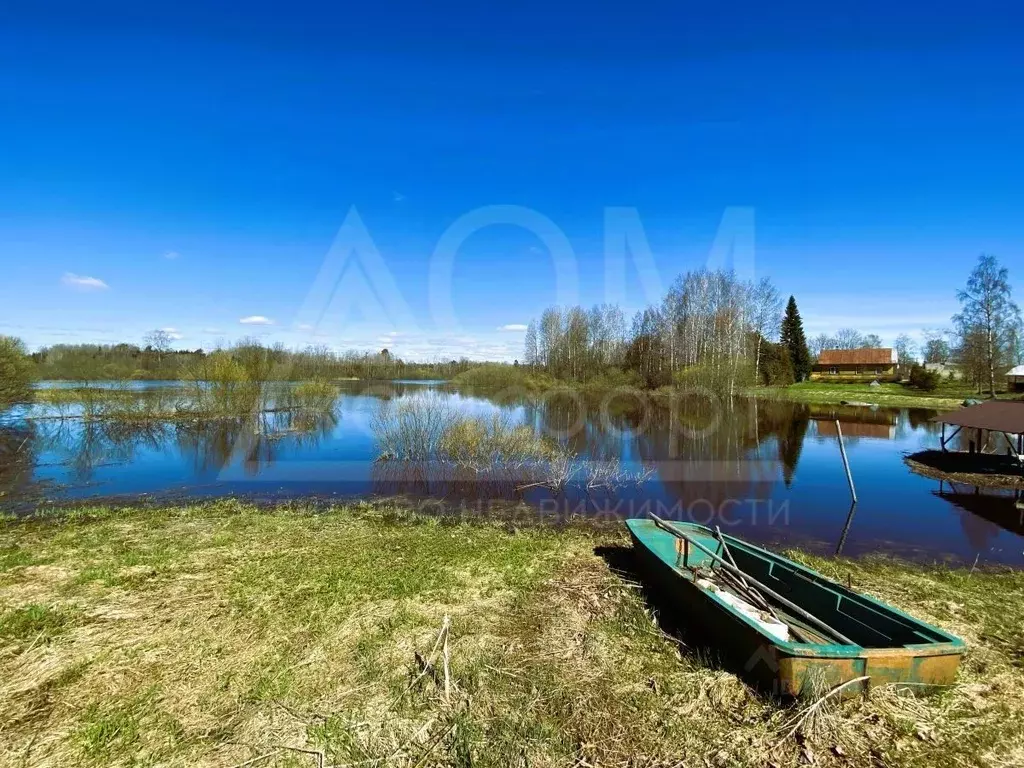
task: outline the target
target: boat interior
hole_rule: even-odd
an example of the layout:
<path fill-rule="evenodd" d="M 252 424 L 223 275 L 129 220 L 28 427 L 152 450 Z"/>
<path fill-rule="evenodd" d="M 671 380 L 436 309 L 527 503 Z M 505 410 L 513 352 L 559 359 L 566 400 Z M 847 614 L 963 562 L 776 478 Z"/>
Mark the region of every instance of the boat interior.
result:
<path fill-rule="evenodd" d="M 729 536 L 724 536 L 728 549 L 727 554 L 715 533 L 702 527 L 680 527 L 681 530 L 722 559 L 733 561 L 741 571 L 798 606 L 861 647 L 870 648 L 910 647 L 952 641 L 947 635 L 895 610 L 886 607 L 757 547 Z M 843 643 L 822 630 L 818 625 L 801 618 L 797 612 L 768 595 L 763 595 L 786 624 L 795 626 L 806 642 L 835 645 Z M 677 567 L 719 572 L 728 570 L 715 559 L 694 546 L 686 547 L 685 541 L 676 546 Z"/>

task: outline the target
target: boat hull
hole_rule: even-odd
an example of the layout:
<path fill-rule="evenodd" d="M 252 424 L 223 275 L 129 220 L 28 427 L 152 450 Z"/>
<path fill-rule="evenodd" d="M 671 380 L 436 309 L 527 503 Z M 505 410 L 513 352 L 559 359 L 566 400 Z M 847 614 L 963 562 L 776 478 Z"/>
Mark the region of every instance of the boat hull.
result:
<path fill-rule="evenodd" d="M 826 590 L 825 598 L 839 605 L 837 617 L 884 616 L 887 622 L 897 622 L 902 631 L 924 642 L 907 642 L 889 647 L 867 647 L 859 645 L 782 642 L 698 584 L 681 561 L 696 554 L 693 550 L 684 555 L 678 539 L 649 520 L 629 520 L 628 525 L 640 565 L 662 600 L 684 617 L 688 626 L 707 638 L 755 684 L 780 695 L 797 696 L 817 693 L 863 677 L 868 678 L 843 689 L 847 696 L 873 685 L 904 685 L 918 690 L 953 684 L 964 648 L 963 641 L 871 598 L 856 593 L 795 562 L 727 536 L 730 548 L 737 557 L 757 557 L 768 573 L 779 577 L 771 587 L 783 593 L 788 579 L 796 579 L 787 597 L 796 600 L 804 589 Z M 673 526 L 688 535 L 699 536 L 703 544 L 717 541 L 707 527 L 673 522 Z"/>

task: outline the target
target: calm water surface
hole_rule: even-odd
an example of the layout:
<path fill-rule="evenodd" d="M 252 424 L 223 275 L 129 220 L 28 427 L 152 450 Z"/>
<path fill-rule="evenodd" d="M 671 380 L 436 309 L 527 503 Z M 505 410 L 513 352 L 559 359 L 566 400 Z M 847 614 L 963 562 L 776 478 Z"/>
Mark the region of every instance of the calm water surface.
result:
<path fill-rule="evenodd" d="M 933 411 L 828 407 L 740 400 L 729 408 L 708 402 L 681 404 L 675 411 L 625 395 L 603 400 L 556 394 L 539 401 L 517 396 L 474 395 L 450 390 L 443 382 L 345 383 L 335 418 L 299 425 L 286 413 L 265 414 L 256 424 L 233 421 L 132 425 L 52 418 L 45 408 L 8 414 L 0 427 L 0 508 L 20 514 L 45 503 L 110 498 L 202 498 L 236 495 L 262 500 L 305 498 L 359 498 L 398 495 L 443 501 L 448 507 L 476 514 L 508 509 L 510 502 L 543 515 L 587 514 L 606 518 L 659 514 L 714 525 L 754 541 L 855 555 L 883 551 L 913 558 L 1024 565 L 1024 501 L 1017 493 L 943 483 L 912 474 L 901 460 L 906 453 L 938 445 L 937 426 L 928 422 Z M 618 459 L 626 469 L 650 469 L 650 478 L 612 491 L 569 488 L 558 494 L 542 488 L 517 490 L 512 484 L 446 477 L 380 462 L 372 424 L 383 402 L 425 396 L 437 397 L 461 413 L 485 416 L 498 414 L 558 438 L 583 457 L 596 462 Z M 837 441 L 835 419 L 841 423 L 860 501 L 853 512 Z"/>

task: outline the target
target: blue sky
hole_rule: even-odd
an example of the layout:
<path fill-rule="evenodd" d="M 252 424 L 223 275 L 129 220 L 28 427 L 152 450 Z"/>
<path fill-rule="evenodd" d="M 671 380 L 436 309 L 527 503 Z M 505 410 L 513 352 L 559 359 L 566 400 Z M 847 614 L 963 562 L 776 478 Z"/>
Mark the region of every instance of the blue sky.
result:
<path fill-rule="evenodd" d="M 1024 56 L 1018 35 L 1024 14 L 1014 3 L 976 2 L 958 16 L 924 3 L 636 3 L 592 7 L 525 2 L 499 9 L 484 3 L 251 3 L 241 6 L 204 2 L 59 4 L 42 1 L 0 11 L 0 330 L 30 343 L 139 341 L 149 328 L 171 328 L 180 346 L 204 346 L 254 333 L 288 344 L 325 343 L 340 348 L 390 348 L 408 357 L 515 357 L 521 348 L 521 326 L 558 298 L 552 254 L 538 235 L 505 222 L 477 230 L 460 245 L 447 291 L 458 323 L 441 322 L 431 303 L 429 278 L 436 245 L 455 221 L 490 205 L 521 206 L 549 219 L 571 244 L 580 302 L 590 304 L 610 296 L 604 277 L 606 208 L 634 208 L 642 222 L 661 284 L 706 262 L 725 210 L 752 207 L 756 219 L 754 270 L 796 296 L 810 335 L 851 325 L 884 337 L 946 325 L 956 306 L 954 295 L 981 251 L 994 252 L 1010 269 L 1019 300 L 1024 300 Z M 358 253 L 333 297 L 316 281 L 342 224 L 353 207 L 379 254 L 390 288 Z M 611 286 L 630 312 L 647 303 L 644 286 L 631 266 L 626 284 Z M 310 302 L 320 295 L 335 303 L 309 323 Z"/>

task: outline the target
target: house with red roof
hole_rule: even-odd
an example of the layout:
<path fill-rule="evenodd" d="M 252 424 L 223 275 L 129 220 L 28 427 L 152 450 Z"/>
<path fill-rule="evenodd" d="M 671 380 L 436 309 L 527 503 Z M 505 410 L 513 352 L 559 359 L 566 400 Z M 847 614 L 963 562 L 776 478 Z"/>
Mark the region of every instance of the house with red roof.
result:
<path fill-rule="evenodd" d="M 898 358 L 893 348 L 860 348 L 858 349 L 826 349 L 822 351 L 812 369 L 811 380 L 847 380 L 866 381 L 892 379 L 896 379 Z"/>

